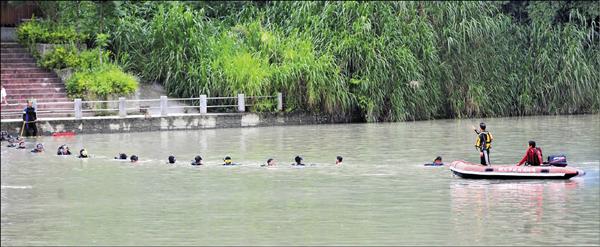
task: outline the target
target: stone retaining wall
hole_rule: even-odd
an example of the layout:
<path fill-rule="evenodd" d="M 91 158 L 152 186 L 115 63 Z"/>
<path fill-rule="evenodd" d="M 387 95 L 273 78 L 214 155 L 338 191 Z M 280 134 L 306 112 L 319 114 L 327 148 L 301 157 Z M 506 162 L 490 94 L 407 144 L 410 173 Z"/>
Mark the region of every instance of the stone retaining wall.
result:
<path fill-rule="evenodd" d="M 191 130 L 213 128 L 225 128 L 290 125 L 339 123 L 351 122 L 349 119 L 336 119 L 326 116 L 306 114 L 266 113 L 229 113 L 225 114 L 191 114 L 161 117 L 128 116 L 124 118 L 116 117 L 101 117 L 74 119 L 40 119 L 37 124 L 38 130 L 38 135 L 51 135 L 58 132 L 74 132 L 79 134 L 98 133 L 116 133 L 173 130 Z M 19 133 L 23 122 L 16 120 L 1 120 L 1 129 L 10 133 Z"/>

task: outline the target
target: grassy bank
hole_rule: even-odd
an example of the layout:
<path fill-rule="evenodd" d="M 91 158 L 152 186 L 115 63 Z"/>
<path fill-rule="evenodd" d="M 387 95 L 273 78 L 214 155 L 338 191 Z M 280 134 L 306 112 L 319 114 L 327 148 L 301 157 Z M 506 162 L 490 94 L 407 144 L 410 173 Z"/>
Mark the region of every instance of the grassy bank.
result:
<path fill-rule="evenodd" d="M 598 113 L 600 106 L 600 10 L 596 3 L 588 2 L 276 2 L 265 1 L 245 2 L 109 2 L 99 3 L 82 1 L 47 4 L 48 16 L 63 24 L 73 26 L 92 37 L 99 33 L 108 33 L 111 38 L 109 45 L 115 60 L 127 70 L 135 73 L 145 80 L 162 82 L 170 95 L 181 97 L 204 95 L 217 96 L 245 93 L 249 95 L 265 95 L 280 91 L 284 93 L 287 110 L 358 116 L 366 121 L 393 121 L 455 117 L 513 116 L 518 115 Z"/>

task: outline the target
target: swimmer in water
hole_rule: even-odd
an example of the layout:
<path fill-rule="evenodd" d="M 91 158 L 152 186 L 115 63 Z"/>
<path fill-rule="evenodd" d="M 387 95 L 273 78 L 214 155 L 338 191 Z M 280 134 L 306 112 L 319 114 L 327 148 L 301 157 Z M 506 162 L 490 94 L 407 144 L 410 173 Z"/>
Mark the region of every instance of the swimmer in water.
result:
<path fill-rule="evenodd" d="M 38 142 L 33 150 L 30 151 L 34 153 L 39 153 L 44 152 L 44 148 L 43 144 L 39 143 Z"/>
<path fill-rule="evenodd" d="M 438 156 L 434 159 L 433 164 L 436 165 L 443 165 L 442 158 L 441 156 Z"/>
<path fill-rule="evenodd" d="M 296 156 L 295 159 L 295 163 L 291 165 L 294 166 L 304 166 L 306 165 L 302 163 L 303 159 L 302 157 L 298 156 Z"/>
<path fill-rule="evenodd" d="M 80 150 L 78 158 L 87 158 L 89 157 L 87 152 L 85 148 L 84 148 Z"/>
<path fill-rule="evenodd" d="M 433 163 L 425 164 L 425 166 L 442 166 L 445 164 L 442 162 L 442 158 L 441 156 L 437 156 L 434 160 Z"/>
<path fill-rule="evenodd" d="M 136 155 L 131 155 L 130 159 L 131 163 L 136 163 L 138 160 L 138 156 Z"/>
<path fill-rule="evenodd" d="M 232 163 L 232 160 L 230 156 L 226 156 L 224 159 L 224 164 L 222 165 L 227 166 L 231 166 L 238 165 L 240 164 L 234 163 Z"/>
<path fill-rule="evenodd" d="M 199 156 L 197 156 L 193 159 L 195 160 L 191 162 L 191 166 L 192 165 L 196 166 L 203 165 L 202 163 L 202 160 L 201 156 L 197 155 Z"/>
<path fill-rule="evenodd" d="M 336 164 L 337 166 L 341 166 L 342 164 L 343 157 L 341 156 L 337 156 L 336 159 Z"/>
<path fill-rule="evenodd" d="M 116 157 L 114 157 L 114 159 L 123 160 L 127 160 L 127 156 L 128 157 L 125 153 L 121 153 Z"/>
<path fill-rule="evenodd" d="M 176 161 L 175 157 L 172 155 L 168 157 L 168 164 L 174 164 Z"/>
<path fill-rule="evenodd" d="M 260 166 L 263 167 L 268 167 L 275 166 L 276 164 L 276 162 L 273 158 L 269 158 L 266 162 L 267 163 Z"/>
<path fill-rule="evenodd" d="M 0 134 L 0 141 L 7 141 L 11 139 L 11 137 L 8 133 L 7 131 L 1 131 Z"/>
<path fill-rule="evenodd" d="M 23 142 L 23 146 L 25 146 L 25 142 L 22 140 L 18 138 L 10 138 L 12 139 L 8 139 L 8 145 L 5 147 L 14 148 L 18 148 L 18 143 L 19 145 L 22 141 Z"/>
<path fill-rule="evenodd" d="M 17 147 L 15 148 L 20 149 L 26 149 L 26 142 L 25 144 L 24 140 L 20 140 Z"/>
<path fill-rule="evenodd" d="M 63 144 L 63 145 L 59 147 L 57 151 L 57 155 L 71 155 L 71 153 L 67 145 L 65 144 Z"/>

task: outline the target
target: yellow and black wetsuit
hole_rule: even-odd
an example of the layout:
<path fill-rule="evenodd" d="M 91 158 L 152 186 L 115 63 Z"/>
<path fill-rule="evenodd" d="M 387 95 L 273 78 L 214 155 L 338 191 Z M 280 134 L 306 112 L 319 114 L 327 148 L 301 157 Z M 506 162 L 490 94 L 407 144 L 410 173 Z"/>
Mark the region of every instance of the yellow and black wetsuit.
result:
<path fill-rule="evenodd" d="M 491 165 L 489 155 L 491 147 L 491 143 L 493 139 L 493 137 L 490 132 L 486 131 L 479 132 L 477 131 L 475 132 L 479 135 L 478 136 L 476 140 L 475 146 L 479 151 L 483 153 L 484 154 L 480 157 L 481 159 L 481 164 L 484 165 Z"/>

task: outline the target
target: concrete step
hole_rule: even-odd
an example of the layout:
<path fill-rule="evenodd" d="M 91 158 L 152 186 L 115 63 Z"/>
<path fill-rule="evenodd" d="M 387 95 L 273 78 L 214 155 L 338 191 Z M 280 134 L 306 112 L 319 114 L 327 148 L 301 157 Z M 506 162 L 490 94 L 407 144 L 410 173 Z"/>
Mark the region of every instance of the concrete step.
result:
<path fill-rule="evenodd" d="M 35 67 L 37 68 L 4 68 L 0 69 L 2 75 L 3 74 L 12 74 L 31 73 L 48 73 L 52 72 L 48 70 L 43 68 Z"/>
<path fill-rule="evenodd" d="M 39 94 L 46 93 L 65 93 L 66 91 L 65 87 L 63 86 L 59 86 L 61 87 L 40 87 L 20 88 L 16 88 L 18 89 L 12 88 L 5 88 L 8 96 L 9 95 L 14 94 L 19 95 L 26 94 L 30 94 L 41 93 Z"/>
<path fill-rule="evenodd" d="M 47 72 L 49 73 L 35 73 L 15 74 L 0 74 L 0 77 L 3 81 L 8 79 L 12 79 L 31 78 L 41 79 L 46 78 L 58 78 L 58 76 L 53 73 Z"/>
<path fill-rule="evenodd" d="M 38 111 L 37 116 L 38 120 L 42 120 L 48 118 L 70 117 L 74 117 L 74 114 L 67 113 L 61 112 L 54 112 Z M 0 117 L 2 119 L 22 119 L 22 113 L 9 113 L 5 114 L 2 114 Z M 86 117 L 91 115 L 89 114 L 83 114 Z"/>
<path fill-rule="evenodd" d="M 74 106 L 73 100 L 67 99 L 60 99 L 60 101 L 59 102 L 57 98 L 57 101 L 51 100 L 37 100 L 38 108 L 39 109 L 45 109 L 58 108 L 62 109 L 67 108 L 72 109 Z M 3 104 L 0 107 L 3 110 L 15 109 L 22 110 L 27 106 L 27 101 L 19 101 L 21 102 L 14 101 L 10 101 L 9 99 L 8 104 L 1 103 Z"/>
<path fill-rule="evenodd" d="M 75 111 L 73 106 L 66 106 L 68 105 L 62 106 L 55 105 L 51 106 L 40 106 L 35 110 L 39 111 L 43 111 L 47 112 L 51 111 L 64 114 L 71 114 Z M 2 115 L 8 115 L 8 114 L 12 115 L 19 114 L 23 114 L 23 110 L 25 109 L 25 106 L 12 109 L 5 108 L 3 105 L 2 110 Z"/>
<path fill-rule="evenodd" d="M 1 59 L 0 57 L 0 62 L 4 64 L 13 63 L 34 63 L 37 61 L 32 57 L 28 57 L 12 58 L 8 58 L 2 57 Z"/>
<path fill-rule="evenodd" d="M 57 88 L 61 88 L 63 92 L 64 91 L 66 90 L 64 85 L 62 84 L 57 84 L 36 85 L 22 86 L 16 86 L 12 85 L 10 86 L 5 86 L 5 88 L 7 92 L 7 94 L 10 94 L 15 93 L 16 94 L 20 92 L 26 92 L 38 90 L 47 90 L 43 92 L 49 91 L 51 92 Z"/>
<path fill-rule="evenodd" d="M 21 52 L 23 53 L 2 53 L 0 54 L 0 58 L 4 59 L 5 58 L 33 58 L 33 57 L 30 53 L 26 52 Z"/>
<path fill-rule="evenodd" d="M 13 42 L 1 42 L 0 44 L 0 48 L 22 48 L 22 47 L 19 43 Z"/>
<path fill-rule="evenodd" d="M 4 85 L 15 85 L 26 84 L 47 83 L 60 83 L 62 84 L 61 80 L 57 77 L 52 77 L 54 78 L 18 78 L 6 79 L 2 78 L 1 83 Z"/>
<path fill-rule="evenodd" d="M 1 63 L 0 68 L 33 68 L 37 67 L 37 64 L 34 62 L 29 62 L 27 63 Z"/>
<path fill-rule="evenodd" d="M 17 48 L 2 48 L 4 47 L 0 48 L 0 52 L 3 53 L 21 53 L 28 52 L 27 49 L 21 47 Z"/>
<path fill-rule="evenodd" d="M 62 92 L 46 92 L 44 93 L 38 93 L 12 94 L 8 94 L 7 96 L 7 100 L 9 101 L 13 100 L 22 101 L 20 102 L 30 99 L 37 99 L 38 101 L 42 100 L 49 101 L 46 99 L 64 99 L 58 101 L 67 101 L 67 97 L 66 93 Z"/>
<path fill-rule="evenodd" d="M 65 89 L 65 85 L 61 83 L 40 83 L 38 84 L 15 85 L 6 85 L 4 86 L 6 90 L 9 94 L 12 92 L 17 92 L 16 90 L 30 91 L 33 90 L 53 90 L 56 88 L 60 88 Z"/>

